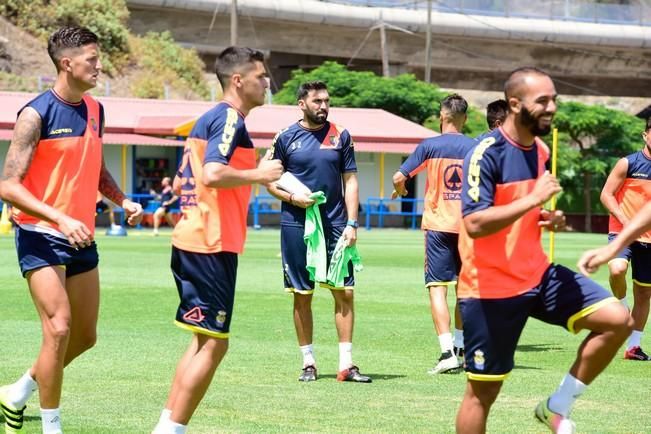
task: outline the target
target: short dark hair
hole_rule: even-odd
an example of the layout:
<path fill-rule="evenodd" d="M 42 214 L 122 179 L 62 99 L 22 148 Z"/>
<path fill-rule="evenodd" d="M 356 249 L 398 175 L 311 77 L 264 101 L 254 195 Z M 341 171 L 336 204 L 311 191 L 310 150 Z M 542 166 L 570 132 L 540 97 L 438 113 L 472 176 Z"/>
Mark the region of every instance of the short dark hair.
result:
<path fill-rule="evenodd" d="M 449 113 L 451 116 L 456 117 L 467 114 L 468 105 L 467 101 L 463 97 L 458 94 L 454 93 L 445 97 L 440 104 L 440 108 L 441 112 L 445 111 Z"/>
<path fill-rule="evenodd" d="M 645 131 L 647 131 L 651 130 L 651 115 L 648 119 L 647 117 L 646 123 L 646 127 Z"/>
<path fill-rule="evenodd" d="M 318 81 L 305 82 L 300 85 L 297 91 L 297 101 L 305 98 L 311 90 L 328 90 L 326 83 L 322 81 Z"/>
<path fill-rule="evenodd" d="M 504 85 L 504 90 L 505 98 L 508 102 L 508 99 L 516 94 L 523 80 L 523 77 L 527 75 L 540 75 L 550 77 L 547 73 L 541 69 L 531 66 L 526 66 L 515 69 L 511 72 Z"/>
<path fill-rule="evenodd" d="M 62 51 L 66 49 L 82 47 L 89 44 L 97 44 L 99 39 L 97 35 L 85 27 L 71 26 L 67 26 L 59 29 L 50 36 L 48 42 L 48 53 L 55 65 L 58 72 L 59 68 L 59 61 L 62 56 Z"/>
<path fill-rule="evenodd" d="M 215 62 L 215 72 L 220 83 L 223 89 L 225 89 L 231 76 L 236 73 L 240 72 L 244 72 L 252 65 L 256 62 L 264 62 L 264 54 L 258 50 L 246 47 L 238 47 L 232 46 L 223 50 L 218 56 Z"/>
<path fill-rule="evenodd" d="M 508 111 L 508 105 L 506 101 L 502 99 L 498 99 L 490 103 L 486 106 L 486 119 L 489 129 L 493 129 L 496 128 L 496 122 L 499 121 L 503 123 L 507 115 Z"/>

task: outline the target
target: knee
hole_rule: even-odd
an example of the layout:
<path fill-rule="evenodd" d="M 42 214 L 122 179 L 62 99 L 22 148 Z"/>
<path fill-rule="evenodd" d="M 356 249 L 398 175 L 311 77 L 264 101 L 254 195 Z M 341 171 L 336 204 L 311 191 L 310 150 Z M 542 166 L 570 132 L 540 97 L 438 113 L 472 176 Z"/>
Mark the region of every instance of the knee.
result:
<path fill-rule="evenodd" d="M 624 261 L 618 260 L 613 262 L 609 265 L 610 277 L 616 279 L 621 278 L 625 278 L 628 270 L 628 263 Z"/>
<path fill-rule="evenodd" d="M 309 311 L 311 308 L 312 295 L 294 293 L 294 309 L 300 311 Z"/>
<path fill-rule="evenodd" d="M 69 317 L 61 316 L 56 316 L 48 319 L 48 323 L 46 327 L 44 327 L 44 332 L 52 339 L 57 342 L 61 342 L 65 341 L 69 338 L 71 329 L 70 328 L 70 324 L 71 322 Z"/>
<path fill-rule="evenodd" d="M 470 392 L 469 394 L 472 399 L 476 401 L 476 403 L 487 409 L 489 409 L 495 401 L 501 389 L 502 382 L 482 382 L 481 381 L 482 385 L 472 384 L 476 382 L 470 382 Z"/>
<path fill-rule="evenodd" d="M 618 306 L 619 308 L 613 316 L 613 332 L 619 336 L 625 338 L 629 336 L 633 330 L 634 326 L 634 320 L 630 313 L 627 309 L 622 306 Z"/>
<path fill-rule="evenodd" d="M 82 352 L 86 351 L 94 347 L 97 341 L 97 335 L 95 330 L 84 331 L 79 342 L 79 346 Z"/>

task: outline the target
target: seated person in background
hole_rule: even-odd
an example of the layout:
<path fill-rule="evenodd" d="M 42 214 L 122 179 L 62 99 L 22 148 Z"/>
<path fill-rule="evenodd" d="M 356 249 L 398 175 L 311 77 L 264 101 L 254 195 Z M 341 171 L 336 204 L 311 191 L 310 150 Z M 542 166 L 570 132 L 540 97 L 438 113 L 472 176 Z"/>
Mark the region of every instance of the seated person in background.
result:
<path fill-rule="evenodd" d="M 178 197 L 174 194 L 170 177 L 164 177 L 161 182 L 161 186 L 162 190 L 160 194 L 161 206 L 154 212 L 153 219 L 153 235 L 158 236 L 158 230 L 162 219 L 164 216 L 169 226 L 173 228 L 176 225 L 169 211 L 171 205 L 178 200 Z"/>

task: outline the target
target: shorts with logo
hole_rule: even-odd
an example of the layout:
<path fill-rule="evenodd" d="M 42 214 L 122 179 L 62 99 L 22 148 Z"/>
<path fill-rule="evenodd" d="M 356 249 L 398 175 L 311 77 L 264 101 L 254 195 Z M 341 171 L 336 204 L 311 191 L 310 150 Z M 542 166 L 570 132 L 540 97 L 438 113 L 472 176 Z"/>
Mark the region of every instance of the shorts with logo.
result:
<path fill-rule="evenodd" d="M 78 249 L 71 246 L 67 240 L 50 234 L 29 230 L 18 227 L 15 232 L 15 240 L 19 264 L 23 278 L 30 272 L 47 266 L 57 266 L 65 268 L 66 278 L 90 271 L 97 267 L 99 260 L 96 243 L 92 242 L 90 246 Z"/>
<path fill-rule="evenodd" d="M 633 281 L 642 286 L 651 286 L 651 244 L 643 242 L 635 241 L 617 254 L 616 259 L 623 259 L 631 263 Z M 617 234 L 613 233 L 608 233 L 608 242 L 610 243 L 616 238 Z"/>
<path fill-rule="evenodd" d="M 605 305 L 617 301 L 607 290 L 588 278 L 560 265 L 552 264 L 545 272 L 539 285 L 520 295 L 502 299 L 488 299 L 466 298 L 459 299 L 459 305 L 464 325 L 464 336 L 466 371 L 469 379 L 481 381 L 503 381 L 514 367 L 514 355 L 519 338 L 528 318 L 532 317 L 547 323 L 564 327 L 573 333 L 577 332 L 574 327 L 576 321 L 596 311 Z"/>
<path fill-rule="evenodd" d="M 314 282 L 310 279 L 309 274 L 306 268 L 306 259 L 307 247 L 304 241 L 304 228 L 296 226 L 281 226 L 281 252 L 284 275 L 284 283 L 285 291 L 293 293 L 306 294 L 312 294 L 314 291 Z M 327 257 L 327 261 L 328 267 L 337 242 L 346 226 L 335 226 L 333 227 L 323 226 L 326 245 Z M 319 283 L 321 287 L 332 289 L 353 289 L 354 285 L 353 264 L 349 262 L 348 267 L 349 278 L 344 279 L 344 288 L 335 288 L 325 283 Z"/>
<path fill-rule="evenodd" d="M 461 262 L 458 247 L 458 234 L 446 232 L 425 230 L 425 269 L 424 274 L 426 287 L 453 284 L 457 283 L 457 277 L 461 267 Z"/>
<path fill-rule="evenodd" d="M 236 253 L 224 252 L 205 254 L 185 251 L 172 246 L 171 268 L 176 284 L 180 300 L 175 322 L 177 326 L 198 333 L 213 337 L 226 339 L 228 338 L 233 309 L 237 269 L 238 257 Z"/>

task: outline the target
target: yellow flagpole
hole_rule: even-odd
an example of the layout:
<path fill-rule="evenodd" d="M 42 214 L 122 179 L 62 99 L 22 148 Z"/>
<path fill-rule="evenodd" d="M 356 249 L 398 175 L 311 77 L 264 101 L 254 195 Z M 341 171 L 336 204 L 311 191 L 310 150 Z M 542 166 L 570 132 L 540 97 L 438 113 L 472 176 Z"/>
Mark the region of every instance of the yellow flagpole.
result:
<path fill-rule="evenodd" d="M 555 178 L 557 175 L 558 134 L 558 129 L 554 127 L 552 134 L 552 154 L 551 169 L 551 173 Z M 549 255 L 550 261 L 554 261 L 555 236 L 555 232 L 551 230 L 549 238 Z M 553 195 L 551 199 L 551 211 L 556 211 L 556 195 Z"/>
<path fill-rule="evenodd" d="M 384 178 L 385 160 L 385 156 L 384 152 L 380 152 L 379 173 L 379 181 L 380 185 L 379 194 L 381 198 L 384 198 Z"/>

